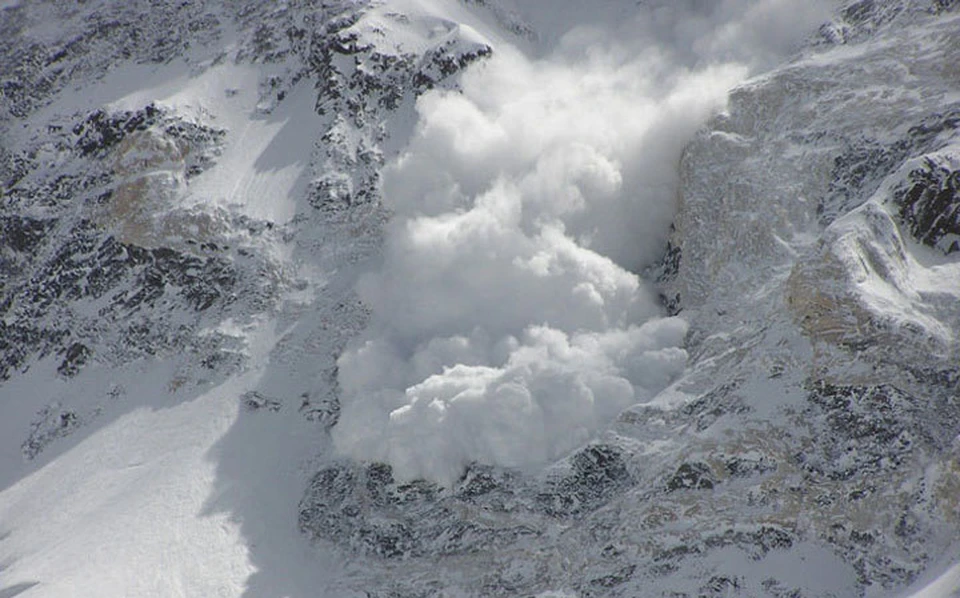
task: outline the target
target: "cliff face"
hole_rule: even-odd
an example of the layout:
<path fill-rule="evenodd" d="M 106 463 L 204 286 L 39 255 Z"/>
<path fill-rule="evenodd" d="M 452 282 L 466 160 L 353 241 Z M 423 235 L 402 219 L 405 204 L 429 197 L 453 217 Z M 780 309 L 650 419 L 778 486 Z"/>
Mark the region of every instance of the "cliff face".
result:
<path fill-rule="evenodd" d="M 958 366 L 957 270 L 955 220 L 958 197 L 947 182 L 955 174 L 958 152 L 956 75 L 951 73 L 959 51 L 956 10 L 948 5 L 861 3 L 849 5 L 800 58 L 734 90 L 728 111 L 713 121 L 686 150 L 682 166 L 682 202 L 672 246 L 677 255 L 665 276 L 665 294 L 691 321 L 692 388 L 711 387 L 724 416 L 710 426 L 729 428 L 715 450 L 727 453 L 761 442 L 760 461 L 778 465 L 759 478 L 748 496 L 777 519 L 786 514 L 803 534 L 832 546 L 856 572 L 858 583 L 872 591 L 914 576 L 956 538 L 956 506 L 951 489 L 956 487 Z"/>
<path fill-rule="evenodd" d="M 101 587 L 118 595 L 617 596 L 883 596 L 922 582 L 950 560 L 960 535 L 960 36 L 960 4 L 946 0 L 849 1 L 790 60 L 734 88 L 726 106 L 685 147 L 679 165 L 676 218 L 663 259 L 644 274 L 663 296 L 663 312 L 686 321 L 686 370 L 663 378 L 656 395 L 628 408 L 569 454 L 540 468 L 472 462 L 453 483 L 401 479 L 387 463 L 360 463 L 337 454 L 329 438 L 341 415 L 339 357 L 372 316 L 355 291 L 359 277 L 381 258 L 384 233 L 395 210 L 384 204 L 382 171 L 416 130 L 417 99 L 432 89 L 457 90 L 463 72 L 509 46 L 534 52 L 582 9 L 563 11 L 479 0 L 458 2 L 339 2 L 127 4 L 15 4 L 2 9 L 0 52 L 0 596 L 64 595 L 76 587 Z M 134 570 L 166 571 L 148 579 Z"/>

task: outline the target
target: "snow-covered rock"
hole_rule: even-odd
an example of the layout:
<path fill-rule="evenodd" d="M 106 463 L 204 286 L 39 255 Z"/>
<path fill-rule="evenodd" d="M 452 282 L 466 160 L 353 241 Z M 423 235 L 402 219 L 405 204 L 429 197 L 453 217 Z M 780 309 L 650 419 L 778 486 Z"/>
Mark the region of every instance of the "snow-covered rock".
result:
<path fill-rule="evenodd" d="M 794 27 L 772 3 L 630 2 L 578 3 L 448 0 L 125 3 L 98 0 L 84 3 L 0 2 L 0 596 L 130 595 L 315 596 L 937 596 L 960 592 L 955 563 L 960 517 L 960 4 L 951 0 L 848 1 L 787 61 L 736 86 L 725 107 L 687 143 L 675 174 L 670 152 L 626 184 L 648 185 L 678 205 L 671 235 L 659 264 L 590 262 L 598 272 L 616 271 L 630 288 L 656 284 L 671 335 L 668 363 L 653 349 L 607 356 L 663 374 L 647 388 L 626 374 L 616 389 L 642 402 L 581 427 L 548 460 L 510 453 L 510 464 L 458 454 L 447 480 L 406 479 L 387 463 L 350 460 L 329 439 L 342 414 L 341 354 L 372 318 L 356 290 L 361 275 L 379 266 L 391 210 L 381 175 L 418 131 L 418 97 L 461 90 L 461 75 L 501 53 L 591 61 L 623 76 L 635 46 L 604 34 L 626 23 L 646 27 L 677 72 L 706 72 L 696 85 L 715 85 L 749 69 L 708 69 L 703 63 L 733 57 L 745 24 L 765 23 L 772 35 Z M 619 243 L 632 220 L 597 212 L 553 233 L 600 254 L 665 242 L 668 234 L 641 222 L 644 239 Z M 597 159 L 565 197 L 588 201 L 622 164 Z M 663 101 L 667 117 L 715 104 L 679 92 Z M 709 25 L 739 11 L 748 15 L 711 38 Z M 750 46 L 770 57 L 773 43 L 754 31 Z M 596 304 L 611 300 L 582 284 L 577 291 Z M 568 331 L 586 344 L 606 336 Z M 535 254 L 529 264 L 561 267 Z M 818 15 L 812 2 L 796 15 Z"/>

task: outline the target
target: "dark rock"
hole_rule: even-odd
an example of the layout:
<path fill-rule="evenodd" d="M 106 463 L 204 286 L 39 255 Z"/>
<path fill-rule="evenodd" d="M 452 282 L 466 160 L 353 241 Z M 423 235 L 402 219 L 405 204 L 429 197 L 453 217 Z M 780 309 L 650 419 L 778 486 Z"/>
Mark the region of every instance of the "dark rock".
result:
<path fill-rule="evenodd" d="M 85 345 L 79 342 L 75 342 L 68 347 L 63 360 L 57 369 L 58 373 L 66 377 L 71 377 L 77 374 L 80 369 L 85 364 L 92 351 Z"/>
<path fill-rule="evenodd" d="M 319 423 L 326 429 L 333 427 L 339 420 L 341 409 L 336 386 L 331 386 L 332 391 L 319 397 L 314 397 L 309 393 L 303 393 L 301 396 L 301 404 L 298 411 L 308 420 Z"/>
<path fill-rule="evenodd" d="M 28 360 L 33 355 L 44 355 L 55 350 L 60 346 L 64 339 L 70 336 L 70 332 L 59 328 L 44 328 L 28 322 L 15 321 L 9 324 L 0 317 L 0 380 L 8 380 L 13 373 L 19 371 L 23 372 L 28 369 Z"/>
<path fill-rule="evenodd" d="M 605 588 L 612 588 L 616 586 L 621 585 L 631 579 L 637 567 L 634 565 L 626 565 L 613 573 L 589 580 L 590 585 Z"/>
<path fill-rule="evenodd" d="M 704 463 L 696 462 L 682 463 L 675 473 L 668 481 L 666 487 L 667 491 L 671 492 L 688 489 L 697 490 L 712 489 L 717 482 L 709 466 Z"/>
<path fill-rule="evenodd" d="M 938 13 L 941 12 L 946 12 L 960 7 L 960 0 L 933 0 L 933 10 Z"/>
<path fill-rule="evenodd" d="M 675 279 L 679 271 L 682 254 L 680 246 L 674 245 L 672 241 L 668 241 L 664 254 L 660 261 L 660 266 L 656 272 L 655 280 L 659 283 L 667 282 Z"/>
<path fill-rule="evenodd" d="M 932 407 L 931 398 L 919 398 L 890 385 L 863 386 L 830 384 L 821 381 L 810 384 L 808 394 L 809 405 L 800 415 L 818 438 L 817 444 L 797 454 L 796 459 L 807 480 L 805 488 L 820 487 L 824 490 L 817 500 L 822 505 L 842 505 L 868 501 L 883 488 L 882 481 L 893 477 L 912 476 L 914 472 L 903 470 L 919 462 L 925 462 L 954 440 L 957 418 L 956 409 L 946 405 L 942 410 Z M 927 515 L 919 507 L 924 490 L 922 485 L 915 490 L 916 498 L 903 503 L 897 522 L 891 529 L 853 529 L 838 523 L 822 539 L 832 545 L 858 572 L 860 583 L 893 587 L 915 578 L 928 556 L 921 549 L 931 532 L 925 524 Z M 909 560 L 892 561 L 890 556 L 894 546 L 910 556 Z M 838 490 L 831 491 L 820 483 L 825 480 L 845 482 Z"/>
<path fill-rule="evenodd" d="M 740 594 L 741 587 L 741 583 L 738 578 L 720 575 L 710 577 L 705 584 L 699 589 L 698 598 L 713 598 L 727 596 L 736 596 Z"/>
<path fill-rule="evenodd" d="M 276 412 L 280 411 L 282 405 L 280 401 L 266 396 L 257 391 L 248 391 L 240 397 L 241 403 L 247 412 L 254 412 L 264 410 Z"/>
<path fill-rule="evenodd" d="M 768 456 L 762 455 L 758 458 L 747 458 L 739 456 L 733 456 L 726 459 L 724 465 L 727 472 L 731 477 L 745 478 L 777 470 L 777 466 Z"/>
<path fill-rule="evenodd" d="M 705 546 L 712 549 L 730 546 L 735 546 L 743 551 L 753 560 L 759 560 L 774 550 L 785 550 L 791 548 L 796 542 L 795 534 L 781 527 L 770 525 L 764 525 L 750 531 L 728 529 L 719 534 L 708 536 L 704 542 Z"/>
<path fill-rule="evenodd" d="M 837 218 L 865 202 L 879 187 L 884 178 L 908 157 L 912 144 L 905 139 L 890 145 L 886 145 L 871 139 L 845 139 L 846 150 L 834 159 L 834 163 L 830 178 L 828 193 L 818 201 L 817 214 L 822 225 L 827 226 Z"/>
<path fill-rule="evenodd" d="M 939 139 L 955 135 L 960 128 L 960 107 L 953 103 L 952 107 L 946 107 L 943 111 L 928 116 L 919 123 L 908 130 L 908 136 L 913 146 L 923 150 L 938 149 L 942 144 Z"/>
<path fill-rule="evenodd" d="M 658 285 L 663 285 L 676 279 L 679 272 L 682 256 L 681 246 L 675 245 L 671 239 L 667 244 L 662 257 L 647 275 L 648 278 L 652 278 Z M 659 299 L 669 315 L 677 315 L 681 310 L 681 299 L 679 293 L 675 293 L 669 296 L 661 292 Z M 671 234 L 674 233 L 674 227 L 671 223 Z"/>
<path fill-rule="evenodd" d="M 455 491 L 457 496 L 463 500 L 474 501 L 489 497 L 492 493 L 505 491 L 509 491 L 509 487 L 513 481 L 510 477 L 508 472 L 489 466 L 475 464 L 467 468 L 457 485 Z"/>
<path fill-rule="evenodd" d="M 624 456 L 620 448 L 612 445 L 596 444 L 585 447 L 567 459 L 560 467 L 562 473 L 548 478 L 543 488 L 537 495 L 537 503 L 544 512 L 554 517 L 575 515 L 594 509 L 635 482 L 626 468 Z"/>
<path fill-rule="evenodd" d="M 736 391 L 740 383 L 735 380 L 718 386 L 681 408 L 680 413 L 684 416 L 694 420 L 696 430 L 701 433 L 728 414 L 741 414 L 747 412 L 749 409 L 738 395 Z"/>
<path fill-rule="evenodd" d="M 803 592 L 798 588 L 792 588 L 784 587 L 783 583 L 773 578 L 769 578 L 761 581 L 761 588 L 774 598 L 803 598 Z"/>
<path fill-rule="evenodd" d="M 434 484 L 421 480 L 405 483 L 396 483 L 389 465 L 376 463 L 363 467 L 350 464 L 335 465 L 316 473 L 300 505 L 299 523 L 301 530 L 313 537 L 330 541 L 367 555 L 390 559 L 464 554 L 492 550 L 516 541 L 518 537 L 538 533 L 533 529 L 523 524 L 497 525 L 485 517 L 473 517 L 463 508 L 467 503 L 458 494 L 443 490 Z M 475 494 L 472 508 L 491 513 L 498 512 L 494 502 L 478 504 Z"/>
<path fill-rule="evenodd" d="M 57 439 L 67 436 L 82 425 L 81 418 L 73 411 L 61 409 L 59 405 L 55 404 L 44 408 L 39 412 L 37 418 L 31 424 L 30 434 L 20 447 L 25 458 L 33 459 L 52 442 Z"/>
<path fill-rule="evenodd" d="M 12 215 L 10 216 L 0 216 L 0 251 L 4 247 L 20 253 L 28 253 L 36 250 L 54 224 L 53 220 L 45 220 L 23 216 Z"/>
<path fill-rule="evenodd" d="M 906 457 L 922 447 L 933 450 L 942 443 L 932 435 L 936 428 L 922 426 L 921 406 L 916 398 L 890 385 L 868 386 L 846 386 L 817 382 L 812 385 L 808 395 L 810 405 L 804 412 L 804 419 L 823 429 L 819 433 L 821 440 L 815 447 L 797 455 L 797 461 L 808 474 L 815 477 L 824 476 L 832 480 L 865 479 L 899 467 Z"/>
<path fill-rule="evenodd" d="M 423 66 L 417 71 L 413 78 L 413 85 L 419 94 L 435 87 L 439 81 L 446 79 L 479 60 L 492 54 L 492 50 L 489 46 L 483 45 L 467 51 L 457 52 L 453 45 L 457 42 L 450 42 L 428 52 L 424 57 L 422 62 Z"/>
<path fill-rule="evenodd" d="M 834 161 L 827 193 L 818 200 L 817 213 L 822 225 L 827 226 L 838 217 L 862 204 L 876 192 L 885 178 L 911 157 L 923 155 L 941 148 L 945 138 L 955 134 L 960 128 L 960 109 L 954 105 L 939 113 L 930 115 L 920 120 L 918 124 L 911 126 L 901 138 L 891 143 L 868 138 L 852 138 L 836 140 L 844 148 Z M 930 187 L 930 180 L 920 180 L 921 187 Z M 901 189 L 900 194 L 908 193 L 908 189 Z M 898 198 L 898 205 L 904 203 Z"/>
<path fill-rule="evenodd" d="M 162 112 L 153 104 L 149 104 L 142 110 L 133 112 L 126 111 L 111 115 L 102 109 L 98 109 L 92 113 L 81 123 L 75 126 L 72 131 L 76 138 L 75 145 L 81 156 L 95 156 L 102 157 L 111 148 L 115 146 L 125 137 L 132 132 L 145 130 L 158 122 Z"/>
<path fill-rule="evenodd" d="M 923 167 L 913 170 L 909 175 L 907 184 L 894 193 L 894 202 L 898 208 L 901 221 L 914 237 L 923 244 L 936 248 L 945 254 L 960 251 L 960 171 L 951 171 L 928 158 Z"/>

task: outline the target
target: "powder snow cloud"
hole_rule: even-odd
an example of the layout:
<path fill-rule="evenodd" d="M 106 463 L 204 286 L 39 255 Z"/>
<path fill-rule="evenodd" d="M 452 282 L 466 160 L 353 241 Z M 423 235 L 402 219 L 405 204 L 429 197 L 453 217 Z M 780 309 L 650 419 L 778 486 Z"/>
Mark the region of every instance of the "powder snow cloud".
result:
<path fill-rule="evenodd" d="M 686 364 L 684 321 L 664 316 L 651 286 L 637 275 L 661 256 L 677 204 L 677 165 L 683 146 L 710 115 L 722 108 L 728 89 L 785 49 L 784 37 L 798 42 L 798 23 L 824 17 L 824 3 L 778 0 L 753 2 L 685 0 L 644 4 L 628 22 L 584 24 L 561 37 L 552 51 L 535 60 L 506 45 L 464 74 L 460 91 L 430 91 L 416 102 L 419 122 L 409 144 L 384 171 L 383 196 L 395 215 L 387 228 L 382 264 L 359 282 L 358 293 L 374 314 L 367 330 L 347 348 L 338 362 L 343 411 L 333 436 L 339 451 L 356 458 L 390 463 L 400 479 L 426 478 L 451 484 L 471 461 L 519 468 L 549 462 L 590 439 L 627 406 L 650 399 L 680 375 Z"/>

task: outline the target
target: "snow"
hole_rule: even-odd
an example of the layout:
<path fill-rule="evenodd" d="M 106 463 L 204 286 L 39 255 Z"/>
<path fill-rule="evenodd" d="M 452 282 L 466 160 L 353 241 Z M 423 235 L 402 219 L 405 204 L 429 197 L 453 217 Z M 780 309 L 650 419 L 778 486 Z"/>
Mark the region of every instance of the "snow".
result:
<path fill-rule="evenodd" d="M 697 9 L 652 8 L 627 18 L 625 4 L 604 2 L 598 10 L 526 4 L 523 13 L 548 31 L 556 32 L 558 18 L 578 25 L 541 45 L 535 58 L 524 53 L 522 46 L 500 42 L 491 58 L 464 75 L 460 91 L 429 91 L 417 100 L 418 122 L 408 146 L 384 169 L 384 199 L 393 211 L 380 268 L 362 279 L 357 289 L 374 313 L 370 326 L 338 360 L 344 412 L 333 436 L 339 450 L 353 458 L 388 462 L 400 479 L 425 478 L 452 485 L 469 462 L 516 467 L 546 464 L 595 436 L 622 409 L 653 396 L 684 371 L 683 326 L 662 320 L 654 289 L 636 275 L 660 257 L 676 208 L 678 163 L 683 145 L 711 115 L 722 108 L 728 90 L 748 74 L 751 66 L 710 47 L 759 18 L 746 4 L 706 14 L 695 30 L 705 54 L 688 56 L 689 31 L 665 39 L 650 18 L 680 27 Z M 798 16 L 792 8 L 766 6 L 772 14 Z M 436 26 L 449 32 L 448 20 Z"/>
<path fill-rule="evenodd" d="M 898 598 L 955 598 L 960 595 L 960 562 L 942 568 L 930 567 L 934 573 L 925 575 L 923 578 L 899 595 Z"/>
<path fill-rule="evenodd" d="M 184 66 L 180 74 L 154 85 L 145 77 L 133 92 L 109 104 L 112 110 L 137 110 L 152 101 L 208 125 L 228 131 L 227 146 L 217 160 L 220 167 L 195 181 L 179 201 L 184 207 L 200 206 L 208 210 L 217 205 L 255 218 L 285 223 L 295 214 L 297 199 L 305 193 L 307 171 L 316 141 L 322 131 L 323 120 L 314 113 L 315 92 L 309 82 L 302 82 L 292 90 L 285 102 L 269 114 L 258 114 L 257 85 L 263 74 L 257 67 L 226 62 L 207 67 L 198 77 Z"/>
<path fill-rule="evenodd" d="M 650 554 L 663 543 L 760 522 L 793 530 L 790 497 L 770 507 L 742 504 L 748 480 L 702 494 L 662 494 L 662 470 L 675 471 L 680 458 L 776 457 L 788 472 L 768 483 L 790 485 L 791 454 L 779 455 L 784 407 L 797 406 L 808 396 L 796 378 L 788 385 L 771 373 L 789 359 L 810 362 L 809 347 L 768 311 L 778 298 L 787 268 L 762 270 L 773 281 L 751 293 L 731 284 L 739 312 L 719 303 L 683 313 L 684 319 L 725 325 L 707 334 L 661 312 L 653 286 L 637 274 L 659 258 L 676 206 L 680 151 L 703 121 L 723 107 L 730 87 L 785 53 L 833 2 L 646 2 L 657 15 L 647 22 L 625 17 L 628 3 L 486 2 L 486 7 L 452 0 L 397 0 L 374 7 L 356 29 L 400 51 L 421 53 L 447 40 L 493 45 L 496 55 L 467 71 L 457 92 L 434 90 L 390 116 L 383 190 L 392 215 L 380 257 L 358 265 L 354 262 L 380 240 L 375 226 L 310 230 L 298 249 L 264 238 L 261 246 L 295 281 L 278 308 L 212 322 L 200 335 L 228 338 L 245 357 L 244 365 L 223 381 L 180 356 L 144 358 L 120 368 L 93 361 L 68 381 L 57 375 L 53 356 L 33 362 L 0 389 L 0 597 L 88 596 L 358 597 L 385 579 L 449 574 L 449 596 L 492 561 L 429 563 L 403 561 L 391 567 L 302 536 L 296 510 L 311 475 L 340 456 L 391 463 L 399 480 L 427 477 L 450 487 L 472 461 L 518 469 L 533 475 L 588 442 L 622 433 L 642 461 L 641 484 L 596 515 L 554 520 L 543 554 L 553 551 L 566 580 L 607 565 L 593 550 L 618 534 Z M 167 207 L 225 211 L 285 226 L 302 210 L 309 178 L 325 167 L 317 139 L 332 123 L 312 110 L 316 91 L 308 80 L 297 84 L 275 108 L 260 103 L 257 88 L 264 74 L 283 72 L 287 65 L 254 66 L 214 60 L 200 52 L 181 63 L 121 66 L 97 82 L 66 93 L 30 118 L 25 134 L 94 109 L 135 110 L 154 101 L 182 116 L 229 132 L 217 165 L 176 189 Z M 754 559 L 738 546 L 689 559 L 663 587 L 696 593 L 714 572 L 742 574 L 760 594 L 759 580 L 772 576 L 814 595 L 856 595 L 858 581 L 840 556 L 820 542 L 801 542 Z M 883 280 L 864 279 L 877 313 L 918 320 L 935 300 L 947 304 L 960 293 L 958 264 L 911 244 L 901 274 L 908 298 Z M 716 405 L 724 423 L 701 433 L 681 411 L 723 380 L 717 372 L 735 373 L 751 421 Z M 912 598 L 960 596 L 960 566 L 948 562 L 903 594 Z M 299 411 L 299 403 L 335 392 L 338 381 L 344 411 L 332 437 Z M 816 235 L 806 228 L 791 236 L 777 228 L 772 238 L 787 261 L 800 260 Z M 366 322 L 361 308 L 344 309 L 354 285 L 374 315 L 339 359 L 339 381 L 329 376 L 346 336 Z M 540 576 L 538 546 L 504 550 L 524 576 Z M 750 237 L 742 222 L 771 226 L 765 203 L 735 212 L 738 236 Z M 37 456 L 25 461 L 22 444 L 36 424 L 53 434 Z M 800 64 L 847 59 L 867 50 L 841 48 Z M 242 398 L 255 391 L 277 406 L 248 410 Z M 577 596 L 560 583 L 535 590 L 546 598 Z M 647 507 L 651 496 L 667 517 L 683 516 L 661 528 Z M 746 354 L 756 360 L 746 381 L 731 365 Z M 732 145 L 750 152 L 752 138 L 723 132 Z M 768 437 L 740 426 L 744 421 L 769 427 Z M 340 131 L 358 146 L 361 133 L 345 124 Z M 77 429 L 58 428 L 67 413 L 76 416 Z M 697 340 L 694 373 L 685 343 Z M 578 543 L 577 534 L 605 536 Z M 955 339 L 956 327 L 937 334 Z M 92 315 L 102 304 L 83 305 Z"/>
<path fill-rule="evenodd" d="M 38 471 L 3 492 L 0 513 L 7 536 L 1 546 L 3 559 L 14 563 L 5 573 L 7 583 L 39 583 L 30 594 L 38 596 L 82 596 L 93 586 L 106 595 L 238 595 L 238 583 L 252 572 L 238 527 L 227 515 L 199 516 L 213 486 L 216 465 L 204 457 L 214 443 L 233 424 L 237 407 L 216 392 L 187 403 L 159 412 L 144 408 L 120 417 Z"/>
<path fill-rule="evenodd" d="M 191 378 L 192 365 L 179 360 L 148 359 L 120 369 L 94 363 L 69 382 L 56 375 L 54 360 L 41 361 L 0 388 L 0 596 L 189 596 L 279 596 L 348 595 L 346 590 L 325 590 L 344 574 L 341 559 L 309 544 L 297 528 L 295 507 L 314 468 L 309 458 L 325 451 L 325 435 L 293 409 L 257 418 L 241 409 L 240 396 L 259 385 L 270 366 L 269 354 L 276 344 L 275 322 L 267 317 L 251 324 L 226 321 L 209 331 L 240 339 L 249 358 L 243 372 L 217 384 Z M 313 86 L 301 83 L 271 115 L 257 112 L 257 87 L 262 69 L 226 61 L 214 64 L 199 57 L 192 67 L 186 60 L 163 65 L 125 64 L 100 79 L 64 94 L 30 118 L 30 126 L 39 130 L 45 121 L 74 117 L 102 107 L 109 111 L 138 110 L 153 102 L 187 119 L 229 131 L 219 165 L 179 190 L 156 209 L 194 208 L 203 211 L 224 210 L 282 224 L 291 218 L 306 189 L 306 173 L 323 123 L 313 110 Z M 59 413 L 73 414 L 79 425 L 67 438 L 54 437 L 33 461 L 25 461 L 21 446 L 44 405 Z M 297 397 L 300 388 L 279 390 Z"/>
<path fill-rule="evenodd" d="M 343 570 L 336 556 L 309 546 L 297 529 L 290 507 L 297 502 L 312 468 L 307 457 L 323 450 L 324 441 L 312 425 L 293 410 L 256 418 L 240 410 L 239 395 L 257 386 L 269 364 L 265 353 L 276 341 L 269 327 L 249 331 L 253 359 L 247 372 L 211 389 L 182 387 L 172 392 L 168 384 L 171 365 L 147 361 L 133 372 L 98 371 L 82 373 L 82 386 L 117 384 L 135 391 L 124 402 L 103 405 L 107 421 L 85 435 L 82 430 L 66 441 L 49 448 L 38 461 L 28 464 L 5 460 L 0 471 L 0 563 L 4 563 L 1 590 L 29 586 L 29 596 L 87 596 L 92 588 L 104 596 L 308 596 L 334 583 Z M 64 384 L 37 384 L 44 368 L 37 368 L 35 374 L 3 388 L 5 397 L 20 396 L 35 402 L 38 394 Z M 0 430 L 6 459 L 19 452 L 10 443 L 22 435 L 5 426 Z M 5 418 L 4 423 L 21 424 L 16 418 Z"/>

